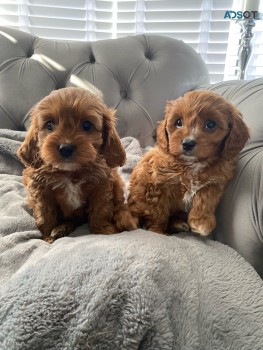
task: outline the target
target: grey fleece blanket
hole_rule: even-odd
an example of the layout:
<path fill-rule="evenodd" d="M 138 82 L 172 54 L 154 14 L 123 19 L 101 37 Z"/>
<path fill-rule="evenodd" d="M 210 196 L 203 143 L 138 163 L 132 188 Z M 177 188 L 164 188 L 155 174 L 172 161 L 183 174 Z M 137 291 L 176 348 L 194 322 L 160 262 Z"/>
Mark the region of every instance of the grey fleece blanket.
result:
<path fill-rule="evenodd" d="M 39 239 L 40 234 L 26 205 L 26 193 L 21 181 L 21 165 L 14 154 L 24 136 L 24 133 L 1 130 L 0 135 L 0 283 L 0 350 L 39 350 L 43 349 L 70 350 L 112 350 L 166 350 L 214 350 L 263 350 L 263 283 L 251 266 L 233 250 L 217 242 L 188 235 L 163 236 L 142 230 L 107 236 L 89 234 L 88 225 L 80 226 L 71 236 L 60 239 L 51 245 Z M 128 154 L 127 164 L 120 171 L 126 182 L 132 169 L 142 154 L 137 141 L 127 137 L 123 141 Z"/>

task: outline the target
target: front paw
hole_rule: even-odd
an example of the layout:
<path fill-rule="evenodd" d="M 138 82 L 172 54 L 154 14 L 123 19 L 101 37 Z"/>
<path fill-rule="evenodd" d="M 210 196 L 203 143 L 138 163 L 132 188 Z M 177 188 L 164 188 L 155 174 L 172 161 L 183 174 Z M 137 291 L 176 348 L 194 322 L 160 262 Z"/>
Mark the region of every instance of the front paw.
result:
<path fill-rule="evenodd" d="M 68 235 L 74 231 L 75 226 L 73 223 L 69 222 L 62 224 L 56 227 L 52 230 L 50 235 L 50 239 L 56 240 L 57 239 Z"/>
<path fill-rule="evenodd" d="M 170 220 L 170 221 L 167 229 L 168 233 L 172 234 L 177 233 L 184 232 L 188 232 L 190 231 L 190 227 L 189 227 L 188 223 L 182 220 L 177 219 L 174 219 Z"/>
<path fill-rule="evenodd" d="M 42 239 L 43 240 L 48 243 L 51 244 L 56 240 L 52 237 L 50 236 L 43 236 Z"/>
<path fill-rule="evenodd" d="M 117 230 L 120 232 L 125 231 L 131 231 L 137 229 L 139 226 L 139 221 L 137 217 L 132 216 L 132 214 L 127 210 L 123 210 L 118 212 L 114 215 L 114 220 L 116 223 Z"/>
<path fill-rule="evenodd" d="M 118 233 L 118 232 L 117 228 L 113 225 L 111 224 L 107 224 L 99 226 L 100 225 L 92 225 L 91 223 L 91 230 L 93 234 L 98 234 L 109 235 Z"/>
<path fill-rule="evenodd" d="M 146 223 L 145 228 L 149 231 L 156 233 L 158 233 L 164 235 L 168 235 L 168 233 L 166 231 L 166 225 L 150 224 L 150 225 Z"/>
<path fill-rule="evenodd" d="M 204 215 L 198 218 L 189 218 L 188 223 L 192 231 L 197 233 L 202 236 L 207 236 L 215 229 L 216 225 L 216 219 L 214 215 Z"/>

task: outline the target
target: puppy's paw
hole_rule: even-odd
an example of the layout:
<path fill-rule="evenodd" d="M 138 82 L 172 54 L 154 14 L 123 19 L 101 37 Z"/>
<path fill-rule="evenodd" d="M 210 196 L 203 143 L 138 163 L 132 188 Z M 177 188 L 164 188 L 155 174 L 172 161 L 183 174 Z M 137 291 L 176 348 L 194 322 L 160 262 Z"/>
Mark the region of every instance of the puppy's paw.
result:
<path fill-rule="evenodd" d="M 45 236 L 41 238 L 46 242 L 50 244 L 51 244 L 56 240 L 52 237 L 48 236 Z"/>
<path fill-rule="evenodd" d="M 147 225 L 147 230 L 150 231 L 164 235 L 168 235 L 168 234 L 162 226 L 152 225 L 148 226 Z"/>
<path fill-rule="evenodd" d="M 54 240 L 55 240 L 62 237 L 69 235 L 74 230 L 75 226 L 73 223 L 69 222 L 60 225 L 54 228 L 51 232 L 50 238 Z"/>
<path fill-rule="evenodd" d="M 114 216 L 114 221 L 115 219 L 117 229 L 119 232 L 126 231 L 131 231 L 137 229 L 139 226 L 139 222 L 138 218 L 132 216 L 132 214 L 128 211 L 130 210 L 121 210 L 123 211 L 118 211 Z"/>
<path fill-rule="evenodd" d="M 100 226 L 96 225 L 97 226 L 91 226 L 91 230 L 93 234 L 102 234 L 107 235 L 114 234 L 118 233 L 118 232 L 117 228 L 113 225 L 109 223 L 110 224 L 105 224 Z"/>
<path fill-rule="evenodd" d="M 173 233 L 188 232 L 190 231 L 190 227 L 189 226 L 186 222 L 181 220 L 177 220 L 175 219 L 170 222 L 167 230 L 169 233 Z"/>
<path fill-rule="evenodd" d="M 215 229 L 216 225 L 216 219 L 214 215 L 206 215 L 208 216 L 203 216 L 197 219 L 191 218 L 189 218 L 188 222 L 190 227 L 192 231 L 197 233 L 202 236 L 207 236 Z"/>

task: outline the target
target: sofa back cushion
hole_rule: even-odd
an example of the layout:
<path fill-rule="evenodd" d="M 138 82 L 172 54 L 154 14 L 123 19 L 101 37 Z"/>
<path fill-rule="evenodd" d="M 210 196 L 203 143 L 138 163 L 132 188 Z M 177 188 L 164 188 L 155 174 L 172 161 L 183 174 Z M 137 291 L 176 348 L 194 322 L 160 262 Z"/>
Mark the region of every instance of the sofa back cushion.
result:
<path fill-rule="evenodd" d="M 117 129 L 121 137 L 128 136 L 136 137 L 140 142 L 142 147 L 148 146 L 154 143 L 152 132 L 156 128 L 157 122 L 163 118 L 164 107 L 167 100 L 174 99 L 182 95 L 186 92 L 206 85 L 209 81 L 207 69 L 201 58 L 191 47 L 179 40 L 155 35 L 143 35 L 93 42 L 56 41 L 39 38 L 27 33 L 8 28 L 0 27 L 0 128 L 21 129 L 27 129 L 30 122 L 29 116 L 31 108 L 41 99 L 53 90 L 69 86 L 87 86 L 90 82 L 102 91 L 106 103 L 110 106 L 117 109 Z"/>

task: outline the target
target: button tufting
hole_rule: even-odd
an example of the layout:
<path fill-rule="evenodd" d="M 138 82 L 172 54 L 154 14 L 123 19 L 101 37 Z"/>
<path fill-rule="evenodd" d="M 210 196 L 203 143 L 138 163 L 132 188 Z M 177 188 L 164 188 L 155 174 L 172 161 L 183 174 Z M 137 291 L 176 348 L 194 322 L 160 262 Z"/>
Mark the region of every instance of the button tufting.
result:
<path fill-rule="evenodd" d="M 28 58 L 32 57 L 33 53 L 34 53 L 34 49 L 32 48 L 30 48 L 26 54 L 27 59 Z"/>
<path fill-rule="evenodd" d="M 95 63 L 95 58 L 93 52 L 90 53 L 90 59 L 89 57 L 90 63 Z"/>
<path fill-rule="evenodd" d="M 127 96 L 127 92 L 123 91 L 120 93 L 120 94 L 123 99 L 127 98 L 128 94 Z"/>
<path fill-rule="evenodd" d="M 150 51 L 146 51 L 148 52 L 145 52 L 145 58 L 149 59 L 147 60 L 152 60 L 153 58 L 153 56 L 151 52 Z"/>

